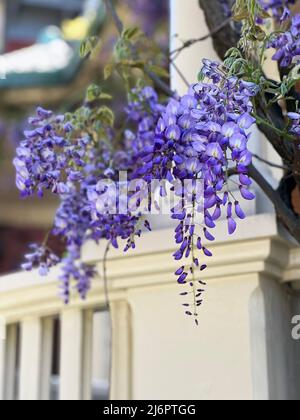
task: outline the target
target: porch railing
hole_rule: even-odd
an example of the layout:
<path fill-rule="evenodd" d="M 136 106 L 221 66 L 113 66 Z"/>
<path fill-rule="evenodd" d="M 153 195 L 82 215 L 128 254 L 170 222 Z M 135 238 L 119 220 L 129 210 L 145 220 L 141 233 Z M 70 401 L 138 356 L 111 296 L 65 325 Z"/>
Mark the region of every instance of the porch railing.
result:
<path fill-rule="evenodd" d="M 285 281 L 296 287 L 300 278 L 300 251 L 291 242 L 279 233 L 275 215 L 261 215 L 248 218 L 234 238 L 228 240 L 226 221 L 220 223 L 217 234 L 219 240 L 211 247 L 214 254 L 205 277 L 209 284 L 205 304 L 202 310 L 200 329 L 196 329 L 180 310 L 181 301 L 173 273 L 177 267 L 171 256 L 173 249 L 173 231 L 168 229 L 147 234 L 134 253 L 127 254 L 114 250 L 110 254 L 108 264 L 111 310 L 113 327 L 111 338 L 105 306 L 101 259 L 104 249 L 87 246 L 83 260 L 98 264 L 99 274 L 86 301 L 75 298 L 65 307 L 58 297 L 58 271 L 53 271 L 49 278 L 43 279 L 35 273 L 19 273 L 0 278 L 0 324 L 5 322 L 6 340 L 0 339 L 0 399 L 43 400 L 52 399 L 71 400 L 108 398 L 108 377 L 110 377 L 110 399 L 239 399 L 286 398 L 299 390 L 296 385 L 298 373 L 300 344 L 291 340 L 291 317 L 300 305 L 299 294 L 284 286 Z M 112 370 L 109 376 L 110 354 Z"/>

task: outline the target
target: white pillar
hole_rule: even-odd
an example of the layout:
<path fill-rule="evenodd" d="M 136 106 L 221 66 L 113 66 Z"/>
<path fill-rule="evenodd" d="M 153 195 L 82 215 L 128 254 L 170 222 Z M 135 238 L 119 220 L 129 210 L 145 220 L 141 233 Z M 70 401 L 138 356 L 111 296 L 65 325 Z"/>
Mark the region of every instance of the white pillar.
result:
<path fill-rule="evenodd" d="M 258 287 L 253 293 L 251 297 L 249 306 L 251 322 L 250 323 L 251 349 L 253 385 L 253 399 L 257 401 L 264 400 L 269 400 L 270 390 L 269 392 L 268 369 L 268 359 L 266 337 L 266 319 L 264 315 L 264 308 L 265 304 L 262 288 Z"/>
<path fill-rule="evenodd" d="M 256 291 L 252 296 L 250 303 L 251 323 L 251 343 L 252 357 L 254 398 L 257 400 L 292 400 L 296 397 L 294 383 L 293 379 L 295 367 L 293 364 L 293 350 L 294 344 L 291 335 L 291 298 L 289 290 L 275 279 L 268 275 L 262 274 L 260 277 L 260 285 Z"/>
<path fill-rule="evenodd" d="M 82 397 L 82 367 L 83 345 L 83 315 L 80 309 L 71 309 L 65 309 L 61 314 L 61 336 L 60 369 L 60 400 L 80 400 Z"/>
<path fill-rule="evenodd" d="M 5 350 L 5 382 L 4 399 L 11 401 L 15 399 L 16 395 L 16 369 L 17 347 L 17 330 L 18 328 L 16 324 L 7 326 L 7 332 Z"/>
<path fill-rule="evenodd" d="M 299 400 L 300 396 L 300 339 L 293 340 L 293 355 L 292 362 L 294 373 L 293 377 L 294 389 L 294 400 Z M 292 304 L 291 319 L 292 321 L 295 316 L 298 317 L 300 314 L 300 293 L 299 295 L 300 288 L 300 284 L 299 280 L 293 283 L 295 292 L 292 297 Z M 293 329 L 296 325 L 291 321 L 291 328 Z"/>
<path fill-rule="evenodd" d="M 127 301 L 120 301 L 111 303 L 112 323 L 112 330 L 113 334 L 112 341 L 112 366 L 111 385 L 110 389 L 111 391 L 110 400 L 130 400 L 132 396 L 132 353 L 131 330 L 131 313 L 129 305 Z"/>
<path fill-rule="evenodd" d="M 42 345 L 42 350 L 41 373 L 41 386 L 40 384 L 41 392 L 40 399 L 45 401 L 50 399 L 50 384 L 52 363 L 53 351 L 53 345 L 54 323 L 54 318 L 47 318 L 43 320 Z"/>
<path fill-rule="evenodd" d="M 111 339 L 110 316 L 107 311 L 102 311 L 94 314 L 93 331 L 94 340 L 93 343 L 93 380 L 97 382 L 109 382 L 110 376 L 110 368 L 111 354 L 110 347 Z"/>
<path fill-rule="evenodd" d="M 22 321 L 21 326 L 21 352 L 20 375 L 20 400 L 39 400 L 40 398 L 41 360 L 42 348 L 41 349 L 42 339 L 42 321 L 38 318 L 27 318 Z"/>
<path fill-rule="evenodd" d="M 83 339 L 83 364 L 82 368 L 83 372 L 82 386 L 83 400 L 92 400 L 92 374 L 93 352 L 93 326 L 94 310 L 88 310 L 84 312 Z"/>
<path fill-rule="evenodd" d="M 0 326 L 0 401 L 3 400 L 4 400 L 5 382 L 5 338 L 1 333 L 1 329 L 3 334 L 4 328 Z"/>
<path fill-rule="evenodd" d="M 183 1 L 181 0 L 170 0 L 171 24 L 171 51 L 172 51 L 182 46 L 182 42 L 207 35 L 209 30 L 206 24 L 204 15 L 199 6 L 199 0 L 193 0 Z M 203 42 L 198 43 L 184 50 L 176 60 L 175 63 L 180 69 L 187 80 L 191 84 L 196 82 L 203 58 L 218 60 L 217 54 L 215 53 L 211 38 Z M 171 66 L 172 86 L 181 94 L 186 93 L 187 87 L 175 69 Z"/>

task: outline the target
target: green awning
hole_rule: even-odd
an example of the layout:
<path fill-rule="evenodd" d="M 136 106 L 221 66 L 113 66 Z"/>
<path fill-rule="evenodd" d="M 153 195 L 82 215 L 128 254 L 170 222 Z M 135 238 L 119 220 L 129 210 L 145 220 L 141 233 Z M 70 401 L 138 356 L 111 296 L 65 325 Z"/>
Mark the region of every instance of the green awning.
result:
<path fill-rule="evenodd" d="M 5 79 L 0 79 L 0 90 L 30 88 L 28 87 L 38 88 L 65 85 L 71 83 L 80 70 L 84 62 L 79 53 L 80 45 L 80 41 L 67 42 L 61 39 L 57 40 L 53 40 L 48 43 L 42 44 L 36 44 L 31 47 L 26 48 L 1 56 L 0 64 L 3 68 L 0 69 L 2 73 L 5 72 Z M 106 13 L 103 1 L 101 0 L 97 14 L 97 18 L 91 22 L 89 33 L 91 35 L 98 34 L 104 21 Z"/>

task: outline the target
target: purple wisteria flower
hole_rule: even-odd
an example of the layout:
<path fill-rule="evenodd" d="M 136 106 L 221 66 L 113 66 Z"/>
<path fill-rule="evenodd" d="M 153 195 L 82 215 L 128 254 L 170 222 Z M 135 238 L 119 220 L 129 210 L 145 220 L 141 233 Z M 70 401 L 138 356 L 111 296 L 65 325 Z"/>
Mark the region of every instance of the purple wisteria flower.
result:
<path fill-rule="evenodd" d="M 54 254 L 51 250 L 44 246 L 39 246 L 35 244 L 30 245 L 31 253 L 25 255 L 26 263 L 22 264 L 22 268 L 27 271 L 30 271 L 35 268 L 39 268 L 39 274 L 42 276 L 46 276 L 49 272 L 51 268 L 57 265 L 60 261 L 59 257 Z"/>
<path fill-rule="evenodd" d="M 259 0 L 260 5 L 261 5 L 264 10 L 271 13 L 274 18 L 278 21 L 284 19 L 286 19 L 288 15 L 289 16 L 288 6 L 291 5 L 295 4 L 295 0 Z"/>
<path fill-rule="evenodd" d="M 297 137 L 300 138 L 300 113 L 295 112 L 291 112 L 287 114 L 288 118 L 292 121 L 291 122 L 290 132 Z"/>
<path fill-rule="evenodd" d="M 215 222 L 222 217 L 222 207 L 227 208 L 228 232 L 233 235 L 237 226 L 233 213 L 233 204 L 230 200 L 227 172 L 230 167 L 235 167 L 240 177 L 240 192 L 243 198 L 251 200 L 255 197 L 248 189 L 251 182 L 247 175 L 252 156 L 247 148 L 249 136 L 247 132 L 256 121 L 251 114 L 253 110 L 251 99 L 258 93 L 258 88 L 255 84 L 232 77 L 226 77 L 224 71 L 217 62 L 204 60 L 202 72 L 205 81 L 192 86 L 183 98 L 171 99 L 157 125 L 153 144 L 150 149 L 142 153 L 144 166 L 151 162 L 147 171 L 143 170 L 142 174 L 146 180 L 156 179 L 181 182 L 183 186 L 187 179 L 196 184 L 200 179 L 204 186 L 202 190 L 204 204 L 199 206 L 199 194 L 195 192 L 183 196 L 184 187 L 174 189 L 181 203 L 173 209 L 172 218 L 179 221 L 175 233 L 175 239 L 178 249 L 174 254 L 175 261 L 180 261 L 185 257 L 192 261 L 177 270 L 178 283 L 189 286 L 194 297 L 192 304 L 185 303 L 183 307 L 188 308 L 187 315 L 194 316 L 197 324 L 198 308 L 202 303 L 201 297 L 203 292 L 198 290 L 200 266 L 202 272 L 205 265 L 201 265 L 195 251 L 202 252 L 205 258 L 213 256 L 211 251 L 203 245 L 203 238 L 210 242 L 214 240 L 211 230 L 216 226 Z M 245 217 L 238 200 L 234 199 L 234 205 L 236 216 L 241 219 Z"/>
<path fill-rule="evenodd" d="M 149 222 L 141 219 L 140 214 L 132 214 L 128 209 L 124 215 L 108 211 L 112 207 L 114 196 L 111 190 L 105 197 L 101 185 L 108 181 L 114 182 L 119 189 L 119 171 L 126 171 L 129 183 L 141 168 L 148 170 L 152 164 L 148 161 L 146 167 L 140 155 L 141 151 L 150 150 L 154 142 L 156 125 L 165 107 L 159 103 L 157 94 L 150 86 L 139 90 L 134 90 L 125 110 L 130 130 L 124 130 L 124 137 L 116 149 L 109 147 L 113 143 L 114 131 L 107 127 L 106 138 L 95 144 L 88 133 L 82 133 L 82 127 L 76 131 L 76 121 L 69 122 L 62 116 L 55 116 L 53 112 L 38 108 L 35 117 L 29 119 L 29 123 L 35 127 L 32 131 L 25 131 L 25 138 L 17 149 L 17 155 L 14 161 L 17 174 L 16 184 L 24 198 L 37 193 L 41 198 L 46 189 L 60 197 L 61 202 L 56 214 L 51 234 L 61 237 L 66 245 L 66 254 L 62 260 L 56 256 L 45 246 L 32 245 L 33 252 L 26 256 L 26 262 L 23 266 L 27 271 L 37 267 L 42 275 L 48 274 L 50 268 L 61 262 L 62 272 L 60 277 L 61 287 L 61 295 L 65 303 L 69 302 L 73 286 L 84 300 L 91 286 L 91 280 L 96 275 L 95 267 L 81 263 L 82 247 L 90 240 L 97 242 L 105 240 L 117 249 L 120 240 L 125 241 L 125 251 L 135 248 L 135 238 L 141 236 L 143 228 L 151 230 Z M 80 131 L 80 137 L 76 135 Z"/>
<path fill-rule="evenodd" d="M 39 197 L 43 196 L 45 190 L 49 190 L 53 193 L 61 195 L 68 192 L 67 181 L 80 181 L 82 178 L 81 169 L 84 165 L 85 152 L 89 141 L 87 138 L 77 138 L 71 142 L 70 138 L 73 128 L 70 123 L 64 123 L 64 117 L 60 116 L 55 117 L 52 112 L 38 107 L 36 116 L 29 119 L 29 123 L 34 126 L 33 130 L 23 132 L 26 139 L 22 141 L 16 151 L 16 157 L 14 160 L 14 165 L 16 169 L 16 184 L 23 197 L 31 196 L 36 193 Z"/>
<path fill-rule="evenodd" d="M 291 21 L 291 26 L 289 30 L 285 32 L 281 32 L 274 35 L 268 44 L 268 48 L 273 48 L 277 51 L 273 56 L 273 60 L 278 62 L 282 68 L 289 67 L 292 65 L 298 65 L 300 62 L 300 14 L 296 14 Z"/>

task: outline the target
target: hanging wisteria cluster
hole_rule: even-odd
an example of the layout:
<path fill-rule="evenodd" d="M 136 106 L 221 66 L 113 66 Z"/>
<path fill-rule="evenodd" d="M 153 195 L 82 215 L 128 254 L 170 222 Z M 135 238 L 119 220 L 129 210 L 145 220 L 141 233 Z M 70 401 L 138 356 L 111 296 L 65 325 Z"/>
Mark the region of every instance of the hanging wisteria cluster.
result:
<path fill-rule="evenodd" d="M 24 132 L 25 138 L 17 149 L 17 155 L 14 161 L 17 173 L 16 182 L 23 198 L 36 194 L 41 198 L 47 189 L 60 197 L 61 203 L 56 214 L 52 234 L 62 237 L 66 244 L 67 255 L 62 259 L 61 293 L 65 302 L 69 302 L 71 281 L 75 281 L 76 287 L 82 298 L 86 296 L 96 269 L 81 262 L 81 249 L 88 240 L 99 242 L 103 238 L 118 248 L 118 239 L 127 240 L 126 250 L 135 247 L 135 237 L 141 235 L 143 226 L 150 230 L 149 222 L 141 219 L 140 215 L 127 212 L 123 214 L 113 214 L 104 207 L 109 204 L 107 189 L 107 180 L 113 181 L 118 186 L 119 171 L 125 171 L 130 182 L 136 168 L 142 163 L 139 153 L 153 142 L 155 126 L 164 107 L 158 103 L 158 96 L 151 87 L 146 87 L 139 91 L 133 91 L 128 105 L 125 110 L 127 115 L 129 128 L 123 133 L 123 139 L 116 149 L 112 148 L 114 132 L 109 126 L 105 131 L 105 138 L 95 143 L 89 135 L 76 128 L 76 119 L 72 122 L 66 122 L 64 116 L 56 116 L 50 111 L 38 107 L 37 115 L 28 121 L 35 129 Z M 39 247 L 33 245 L 34 253 L 25 256 L 27 261 L 22 267 L 27 270 L 38 267 L 42 275 L 46 275 L 51 267 L 58 264 L 61 260 L 50 251 L 46 245 Z M 115 205 L 119 206 L 120 202 L 116 201 Z"/>
<path fill-rule="evenodd" d="M 300 62 L 300 15 L 298 14 L 292 18 L 291 22 L 291 26 L 289 30 L 285 32 L 280 32 L 274 35 L 269 42 L 268 45 L 269 48 L 273 48 L 277 51 L 273 56 L 273 60 L 279 63 L 280 67 L 285 68 L 290 67 L 292 64 L 297 66 Z M 284 16 L 285 21 L 292 16 L 287 12 Z"/>
<path fill-rule="evenodd" d="M 143 152 L 144 161 L 148 171 L 144 175 L 144 166 L 142 172 L 146 179 L 166 179 L 172 184 L 179 203 L 172 210 L 172 218 L 179 221 L 175 233 L 175 241 L 179 248 L 173 256 L 177 261 L 188 260 L 175 273 L 178 277 L 178 283 L 186 285 L 192 289 L 182 293 L 185 297 L 191 293 L 193 297 L 192 303 L 184 302 L 187 315 L 194 316 L 197 324 L 197 307 L 201 305 L 203 289 L 197 287 L 197 283 L 203 286 L 204 282 L 199 277 L 199 273 L 207 267 L 201 263 L 201 253 L 207 257 L 212 257 L 212 252 L 203 245 L 203 239 L 210 241 L 215 240 L 211 232 L 222 215 L 222 208 L 226 213 L 229 234 L 233 234 L 236 229 L 235 216 L 244 220 L 245 216 L 240 206 L 238 195 L 249 201 L 255 198 L 249 188 L 251 184 L 247 169 L 252 160 L 252 156 L 247 147 L 249 136 L 248 131 L 255 121 L 251 114 L 253 109 L 251 98 L 257 94 L 257 86 L 252 83 L 240 80 L 235 77 L 227 77 L 226 73 L 218 63 L 205 60 L 202 71 L 205 81 L 192 86 L 186 95 L 179 100 L 171 99 L 159 120 L 153 145 Z M 233 169 L 237 172 L 239 193 L 233 194 L 230 187 L 228 173 Z"/>
<path fill-rule="evenodd" d="M 35 117 L 28 119 L 32 129 L 24 132 L 24 139 L 18 147 L 14 161 L 17 174 L 16 183 L 23 198 L 35 195 L 41 198 L 49 191 L 61 199 L 50 234 L 62 238 L 67 252 L 62 256 L 57 256 L 49 249 L 47 237 L 43 245 L 32 245 L 23 267 L 26 271 L 37 267 L 41 275 L 47 275 L 51 268 L 60 263 L 62 272 L 60 277 L 61 293 L 64 302 L 69 302 L 74 287 L 82 298 L 86 297 L 97 268 L 82 262 L 82 248 L 89 241 L 106 241 L 107 245 L 117 248 L 124 242 L 124 251 L 136 248 L 136 240 L 145 230 L 151 230 L 149 215 L 162 211 L 161 202 L 165 199 L 171 203 L 168 214 L 175 223 L 174 241 L 177 281 L 182 287 L 183 306 L 186 313 L 198 326 L 198 310 L 202 303 L 205 283 L 203 275 L 212 252 L 208 244 L 215 240 L 214 230 L 219 219 L 227 220 L 228 234 L 232 235 L 237 230 L 237 220 L 246 218 L 242 203 L 255 198 L 249 173 L 252 157 L 248 147 L 251 128 L 256 122 L 270 126 L 270 122 L 257 115 L 257 97 L 263 98 L 266 110 L 270 105 L 261 90 L 267 88 L 276 98 L 283 99 L 295 83 L 292 77 L 286 76 L 286 92 L 277 84 L 265 78 L 262 67 L 265 49 L 276 48 L 276 53 L 273 58 L 283 67 L 299 64 L 300 49 L 300 15 L 292 17 L 286 7 L 294 1 L 261 0 L 244 26 L 239 47 L 229 51 L 224 64 L 204 59 L 198 82 L 190 86 L 183 97 L 171 91 L 168 97 L 160 97 L 153 87 L 147 85 L 144 80 L 137 83 L 138 87 L 128 89 L 128 100 L 119 119 L 124 123 L 116 126 L 111 109 L 99 104 L 99 97 L 94 97 L 73 114 L 58 116 L 50 111 L 38 107 Z M 128 66 L 142 68 L 141 63 L 132 62 L 137 53 L 133 44 L 129 49 L 128 44 L 136 35 L 136 30 L 123 31 L 118 47 L 125 46 L 125 50 L 118 51 L 118 60 L 125 54 L 135 54 L 125 60 L 123 78 L 129 84 Z M 297 108 L 287 114 L 287 124 L 284 130 L 273 127 L 278 136 L 300 137 L 300 113 Z M 261 8 L 274 14 L 288 30 L 276 32 L 269 37 L 257 24 L 267 15 Z M 244 57 L 245 47 L 260 44 L 260 54 L 252 62 Z M 241 21 L 249 12 L 249 2 L 240 0 L 235 11 Z"/>

